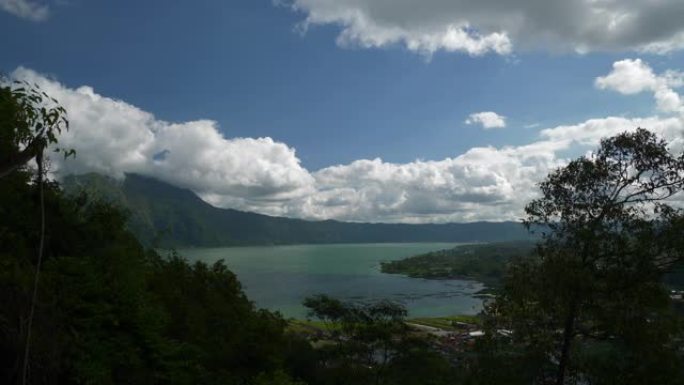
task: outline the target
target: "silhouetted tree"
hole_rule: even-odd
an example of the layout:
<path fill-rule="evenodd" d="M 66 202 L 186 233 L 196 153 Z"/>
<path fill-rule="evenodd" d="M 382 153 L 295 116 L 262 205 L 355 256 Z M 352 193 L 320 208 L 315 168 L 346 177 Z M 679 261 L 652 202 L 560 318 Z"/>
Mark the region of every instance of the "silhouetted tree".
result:
<path fill-rule="evenodd" d="M 41 154 L 49 144 L 57 144 L 57 136 L 64 130 L 68 129 L 69 123 L 66 117 L 66 110 L 58 104 L 57 100 L 49 96 L 36 85 L 32 85 L 26 82 L 18 81 L 13 82 L 9 85 L 2 86 L 3 83 L 8 84 L 8 80 L 0 79 L 0 179 Z M 56 152 L 61 152 L 66 156 L 74 154 L 74 150 L 65 150 L 57 148 Z"/>
<path fill-rule="evenodd" d="M 684 256 L 684 218 L 681 210 L 673 208 L 670 199 L 684 188 L 684 157 L 670 154 L 666 143 L 644 128 L 602 140 L 599 149 L 590 155 L 582 157 L 553 172 L 540 184 L 541 196 L 526 206 L 526 225 L 544 233 L 533 258 L 519 259 L 510 266 L 501 295 L 487 310 L 489 318 L 496 321 L 490 325 L 490 339 L 510 338 L 535 365 L 529 365 L 538 383 L 565 384 L 569 378 L 593 383 L 681 383 L 678 353 L 675 344 L 679 326 L 672 314 L 668 295 L 662 283 L 663 273 Z"/>

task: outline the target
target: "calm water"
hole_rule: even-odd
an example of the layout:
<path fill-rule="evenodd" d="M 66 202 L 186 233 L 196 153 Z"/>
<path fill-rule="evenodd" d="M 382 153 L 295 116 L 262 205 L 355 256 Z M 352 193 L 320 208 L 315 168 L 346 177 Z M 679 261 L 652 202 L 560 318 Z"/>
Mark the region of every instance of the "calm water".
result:
<path fill-rule="evenodd" d="M 279 311 L 287 317 L 304 318 L 307 310 L 300 304 L 305 297 L 316 294 L 326 294 L 345 300 L 366 301 L 386 298 L 401 303 L 407 307 L 410 316 L 440 316 L 458 314 L 476 314 L 481 308 L 481 301 L 471 295 L 482 288 L 481 284 L 473 281 L 455 280 L 427 280 L 380 273 L 380 262 L 398 259 L 425 252 L 452 247 L 456 244 L 436 243 L 417 243 L 413 244 L 356 244 L 213 248 L 183 249 L 178 252 L 192 262 L 198 260 L 212 263 L 222 258 L 231 270 L 239 277 L 249 298 L 261 307 Z"/>

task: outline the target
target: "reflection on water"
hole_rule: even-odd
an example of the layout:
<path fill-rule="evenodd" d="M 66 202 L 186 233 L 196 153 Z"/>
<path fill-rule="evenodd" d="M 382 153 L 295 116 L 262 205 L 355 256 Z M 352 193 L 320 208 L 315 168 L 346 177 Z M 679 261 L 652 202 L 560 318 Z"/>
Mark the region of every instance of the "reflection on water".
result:
<path fill-rule="evenodd" d="M 244 247 L 179 250 L 180 254 L 192 261 L 199 260 L 211 263 L 222 258 L 231 270 L 235 272 L 242 283 L 249 298 L 261 307 L 280 311 L 287 317 L 304 318 L 307 310 L 300 304 L 305 297 L 316 294 L 327 294 L 344 300 L 364 302 L 385 299 L 401 303 L 407 307 L 410 316 L 439 316 L 457 314 L 476 314 L 481 308 L 481 301 L 472 295 L 483 287 L 479 282 L 459 280 L 425 280 L 381 273 L 379 267 L 381 261 L 394 260 L 429 251 L 453 247 L 455 244 L 435 243 L 417 243 L 413 244 L 361 244 L 339 245 L 308 245 L 261 247 Z"/>

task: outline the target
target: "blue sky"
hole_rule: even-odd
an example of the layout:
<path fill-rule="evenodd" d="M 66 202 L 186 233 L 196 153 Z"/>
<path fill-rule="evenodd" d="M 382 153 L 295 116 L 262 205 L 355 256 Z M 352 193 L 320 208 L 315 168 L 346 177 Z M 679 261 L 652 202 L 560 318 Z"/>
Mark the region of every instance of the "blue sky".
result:
<path fill-rule="evenodd" d="M 234 173 L 242 167 L 235 163 L 222 170 L 187 169 L 187 177 L 177 177 L 130 162 L 116 167 L 95 166 L 95 161 L 63 166 L 61 170 L 110 172 L 114 177 L 128 171 L 147 173 L 192 189 L 214 204 L 289 216 L 379 221 L 434 221 L 515 218 L 522 203 L 509 195 L 532 196 L 533 184 L 523 192 L 511 182 L 502 183 L 499 179 L 516 178 L 500 170 L 468 185 L 483 183 L 481 191 L 461 191 L 449 182 L 426 189 L 422 179 L 401 180 L 401 174 L 437 175 L 439 180 L 467 179 L 480 164 L 463 166 L 470 174 L 453 171 L 444 161 L 458 159 L 474 149 L 517 149 L 544 139 L 542 131 L 595 119 L 682 118 L 673 110 L 663 112 L 654 100 L 655 86 L 642 85 L 635 93 L 612 83 L 602 89 L 595 80 L 614 71 L 614 63 L 627 59 L 640 63 L 663 80 L 667 70 L 682 71 L 684 31 L 636 0 L 627 8 L 613 9 L 607 4 L 605 16 L 629 14 L 644 22 L 662 17 L 662 31 L 644 30 L 638 37 L 628 19 L 622 32 L 609 39 L 598 29 L 593 36 L 579 21 L 587 6 L 576 0 L 578 31 L 554 29 L 553 18 L 568 19 L 567 4 L 544 10 L 544 20 L 522 0 L 519 9 L 489 7 L 484 14 L 473 1 L 459 0 L 456 9 L 440 9 L 442 2 L 400 0 L 395 8 L 377 0 L 294 0 L 279 4 L 266 0 L 201 1 L 60 1 L 0 0 L 0 47 L 0 70 L 15 76 L 18 67 L 26 77 L 54 83 L 55 92 L 73 92 L 81 85 L 91 87 L 95 95 L 120 101 L 168 124 L 211 120 L 210 128 L 242 151 L 249 147 L 235 138 L 268 138 L 287 153 L 284 161 L 267 151 L 242 154 L 249 164 L 264 163 L 267 170 L 256 170 L 252 175 L 264 175 L 263 179 Z M 466 124 L 469 115 L 480 112 L 494 112 L 505 119 L 505 127 L 486 129 L 479 124 Z M 570 144 L 556 151 L 538 174 L 563 161 L 563 154 L 586 150 Z M 525 27 L 508 22 L 499 24 L 508 11 L 526 16 Z M 675 15 L 682 12 L 676 1 L 663 1 L 663 10 Z M 197 181 L 192 174 L 219 175 L 222 182 Z M 87 122 L 86 115 L 74 116 L 80 108 L 70 110 L 72 120 Z M 142 151 L 144 158 L 155 149 L 170 150 L 157 144 Z M 454 42 L 448 31 L 466 31 Z M 674 80 L 667 85 L 674 93 L 680 85 Z M 377 168 L 395 176 L 378 177 Z M 390 186 L 403 183 L 411 186 L 398 190 Z M 440 164 L 431 171 L 430 160 Z M 89 150 L 78 148 L 86 159 Z M 463 199 L 481 193 L 480 199 Z M 429 202 L 430 192 L 439 197 Z M 366 192 L 367 182 L 375 187 Z"/>

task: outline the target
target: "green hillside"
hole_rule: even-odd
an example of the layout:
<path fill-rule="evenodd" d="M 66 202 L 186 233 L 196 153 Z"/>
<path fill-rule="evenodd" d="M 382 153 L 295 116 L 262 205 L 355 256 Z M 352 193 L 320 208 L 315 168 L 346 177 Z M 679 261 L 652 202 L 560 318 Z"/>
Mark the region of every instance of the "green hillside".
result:
<path fill-rule="evenodd" d="M 437 224 L 393 224 L 349 223 L 330 220 L 324 221 L 312 221 L 270 216 L 228 209 L 217 208 L 203 201 L 192 192 L 146 177 L 130 174 L 122 182 L 95 173 L 77 176 L 68 176 L 63 182 L 63 187 L 67 193 L 74 195 L 84 192 L 91 198 L 104 199 L 122 207 L 129 212 L 128 226 L 144 243 L 164 247 L 212 247 L 240 245 L 347 243 L 414 242 L 485 242 L 529 239 L 530 235 L 519 223 L 511 222 L 492 223 L 488 222 Z"/>
<path fill-rule="evenodd" d="M 461 278 L 465 277 L 475 279 L 491 286 L 497 286 L 503 277 L 506 267 L 511 258 L 528 256 L 533 250 L 536 243 L 530 240 L 522 240 L 520 241 L 501 242 L 486 244 L 463 245 L 450 249 L 435 251 L 399 260 L 382 263 L 381 268 L 384 273 L 395 274 L 403 274 L 411 277 L 435 279 L 452 278 Z"/>

